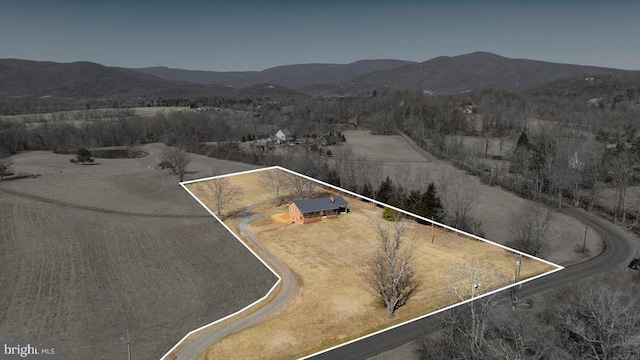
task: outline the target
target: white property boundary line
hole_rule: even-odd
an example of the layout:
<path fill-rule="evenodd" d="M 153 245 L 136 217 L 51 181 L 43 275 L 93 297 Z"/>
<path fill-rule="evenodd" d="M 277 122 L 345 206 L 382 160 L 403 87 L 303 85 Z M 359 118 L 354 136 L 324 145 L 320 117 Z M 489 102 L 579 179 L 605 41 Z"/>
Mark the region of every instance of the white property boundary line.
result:
<path fill-rule="evenodd" d="M 187 184 L 235 175 L 240 175 L 264 170 L 266 169 L 255 169 L 257 170 L 252 170 L 228 174 L 195 180 L 182 182 L 180 184 L 200 205 L 204 207 L 206 211 L 210 214 L 247 249 L 267 268 L 277 277 L 277 281 L 265 295 L 259 299 L 239 310 L 215 321 L 193 330 L 188 333 L 166 353 L 161 358 L 161 360 L 166 360 L 168 356 L 184 342 L 191 335 L 230 318 L 239 314 L 268 298 L 277 286 L 281 283 L 282 279 L 278 273 L 276 272 L 243 241 L 212 211 L 185 186 Z"/>
<path fill-rule="evenodd" d="M 548 261 L 477 236 L 438 222 L 416 215 L 404 210 L 361 195 L 353 192 L 279 166 L 273 166 L 264 168 L 232 173 L 193 180 L 181 182 L 180 185 L 223 226 L 264 265 L 277 277 L 277 281 L 264 296 L 243 308 L 229 315 L 189 332 L 160 359 L 164 360 L 191 335 L 241 313 L 258 304 L 270 296 L 282 279 L 275 271 L 234 233 L 226 224 L 184 185 L 215 179 L 258 172 L 275 169 L 281 170 L 317 183 L 361 199 L 390 208 L 401 213 L 414 217 L 438 226 L 493 245 L 508 251 L 554 266 L 556 269 L 503 287 L 489 292 L 448 306 L 406 321 L 340 344 L 300 358 L 300 360 L 308 359 L 326 352 L 405 325 L 473 301 L 528 282 L 564 269 L 564 267 Z"/>

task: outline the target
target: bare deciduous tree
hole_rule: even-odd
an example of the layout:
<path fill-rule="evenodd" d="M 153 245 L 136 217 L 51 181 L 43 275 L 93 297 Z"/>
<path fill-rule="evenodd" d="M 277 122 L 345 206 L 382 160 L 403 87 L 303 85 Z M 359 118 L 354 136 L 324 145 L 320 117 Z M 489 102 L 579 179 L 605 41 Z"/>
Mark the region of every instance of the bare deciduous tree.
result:
<path fill-rule="evenodd" d="M 516 249 L 535 256 L 539 254 L 543 247 L 545 242 L 551 213 L 545 208 L 534 203 L 530 202 L 522 207 L 517 213 L 513 213 L 510 218 L 510 229 L 511 241 L 507 244 Z"/>
<path fill-rule="evenodd" d="M 277 169 L 270 169 L 262 172 L 262 177 L 264 181 L 269 185 L 272 191 L 274 203 L 279 205 L 281 202 L 281 190 L 285 185 L 291 175 L 281 170 Z"/>
<path fill-rule="evenodd" d="M 626 210 L 627 190 L 632 174 L 632 169 L 634 161 L 633 155 L 629 152 L 625 151 L 620 151 L 612 156 L 611 157 L 609 163 L 614 182 L 616 189 L 616 204 L 614 220 L 617 224 L 620 219 L 622 224 L 626 223 L 627 208 Z"/>
<path fill-rule="evenodd" d="M 403 163 L 395 165 L 394 169 L 394 173 L 395 177 L 394 182 L 396 185 L 395 190 L 393 195 L 396 203 L 401 204 L 407 196 L 411 190 L 415 189 L 416 185 L 414 182 L 413 169 L 411 165 L 407 163 Z"/>
<path fill-rule="evenodd" d="M 224 177 L 219 177 L 211 180 L 211 186 L 216 213 L 222 221 L 225 217 L 225 212 L 230 202 L 234 199 L 237 194 L 237 189 L 229 182 L 228 178 Z"/>
<path fill-rule="evenodd" d="M 470 213 L 477 199 L 478 191 L 476 182 L 468 178 L 467 175 L 459 171 L 451 172 L 447 171 L 443 171 L 440 176 L 438 186 L 441 190 L 441 197 L 445 210 L 445 222 L 449 225 L 466 231 L 470 231 L 474 232 L 474 222 Z"/>
<path fill-rule="evenodd" d="M 495 354 L 494 358 L 519 360 L 522 359 L 541 360 L 546 359 L 555 359 L 554 352 L 554 339 L 548 335 L 553 332 L 553 328 L 549 325 L 539 323 L 534 314 L 527 312 L 516 312 L 510 316 L 504 317 L 500 317 L 492 316 L 494 324 L 494 331 L 491 335 L 489 343 L 491 349 Z"/>
<path fill-rule="evenodd" d="M 498 300 L 495 294 L 471 302 L 455 311 L 450 312 L 444 317 L 445 327 L 445 342 L 455 358 L 470 359 L 483 359 L 491 322 L 490 312 L 497 304 Z M 461 300 L 473 299 L 494 289 L 500 282 L 500 277 L 494 267 L 487 263 L 482 263 L 477 257 L 463 263 L 450 273 L 450 281 L 451 287 L 456 297 Z"/>
<path fill-rule="evenodd" d="M 0 158 L 0 181 L 5 176 L 11 173 L 12 172 L 13 160 L 8 157 L 4 157 L 6 158 Z"/>
<path fill-rule="evenodd" d="M 313 196 L 314 190 L 314 184 L 312 181 L 302 177 L 294 175 L 294 176 L 289 177 L 288 185 L 292 188 L 294 197 L 297 199 L 302 199 L 309 198 Z"/>
<path fill-rule="evenodd" d="M 169 147 L 164 150 L 162 156 L 162 161 L 166 161 L 170 163 L 173 173 L 179 177 L 179 181 L 181 182 L 184 180 L 184 176 L 187 167 L 190 162 L 190 155 L 185 150 L 181 148 Z"/>
<path fill-rule="evenodd" d="M 415 276 L 415 271 L 412 265 L 412 258 L 414 251 L 413 243 L 404 245 L 404 236 L 410 225 L 409 221 L 403 221 L 401 214 L 396 212 L 396 218 L 391 224 L 377 223 L 378 246 L 369 263 L 365 277 L 373 293 L 387 310 L 387 315 L 390 319 L 399 307 L 403 306 L 414 293 L 418 287 L 419 283 Z"/>
<path fill-rule="evenodd" d="M 629 291 L 609 285 L 598 288 L 591 287 L 576 290 L 569 298 L 568 304 L 557 309 L 557 322 L 560 332 L 563 347 L 577 358 L 586 359 L 631 359 L 640 357 L 640 349 L 638 345 L 640 329 L 640 301 L 637 296 L 630 296 Z"/>

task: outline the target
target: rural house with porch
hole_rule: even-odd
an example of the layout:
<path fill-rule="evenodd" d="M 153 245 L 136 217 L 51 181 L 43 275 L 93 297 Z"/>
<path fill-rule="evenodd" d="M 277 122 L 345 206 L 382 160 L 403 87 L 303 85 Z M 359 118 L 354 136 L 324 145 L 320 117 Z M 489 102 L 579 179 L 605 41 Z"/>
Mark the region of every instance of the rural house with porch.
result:
<path fill-rule="evenodd" d="M 347 202 L 340 196 L 332 195 L 328 197 L 303 200 L 298 200 L 289 204 L 289 215 L 291 223 L 299 223 L 303 224 L 308 222 L 317 221 L 324 217 L 337 216 L 341 213 L 347 213 Z"/>

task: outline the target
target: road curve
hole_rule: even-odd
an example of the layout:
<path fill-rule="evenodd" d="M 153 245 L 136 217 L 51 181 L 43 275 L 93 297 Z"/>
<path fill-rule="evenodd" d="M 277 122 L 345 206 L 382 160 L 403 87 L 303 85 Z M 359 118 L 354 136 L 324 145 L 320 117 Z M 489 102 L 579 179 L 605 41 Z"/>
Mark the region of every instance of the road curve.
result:
<path fill-rule="evenodd" d="M 280 289 L 276 296 L 258 310 L 248 315 L 240 317 L 240 318 L 220 327 L 214 326 L 210 329 L 202 330 L 198 337 L 188 342 L 177 351 L 177 356 L 173 359 L 182 360 L 196 360 L 210 346 L 217 341 L 227 336 L 237 332 L 258 322 L 264 319 L 272 314 L 294 297 L 296 289 L 296 283 L 295 276 L 289 268 L 263 246 L 258 240 L 255 232 L 249 229 L 247 224 L 263 214 L 251 214 L 251 207 L 239 215 L 239 221 L 238 226 L 240 231 L 240 235 L 248 241 L 256 254 L 263 260 L 269 264 L 276 273 L 281 277 L 280 284 Z"/>
<path fill-rule="evenodd" d="M 581 209 L 573 208 L 564 208 L 561 212 L 574 217 L 588 225 L 601 236 L 605 243 L 605 248 L 603 252 L 592 259 L 546 276 L 523 284 L 520 293 L 521 297 L 533 295 L 563 284 L 589 278 L 607 271 L 613 268 L 626 266 L 629 262 L 638 252 L 640 248 L 640 242 L 637 237 L 625 232 L 606 220 Z M 359 341 L 313 357 L 314 360 L 337 359 L 345 360 L 356 359 L 365 359 L 390 350 L 419 338 L 423 335 L 440 329 L 440 321 L 438 316 L 431 316 Z"/>

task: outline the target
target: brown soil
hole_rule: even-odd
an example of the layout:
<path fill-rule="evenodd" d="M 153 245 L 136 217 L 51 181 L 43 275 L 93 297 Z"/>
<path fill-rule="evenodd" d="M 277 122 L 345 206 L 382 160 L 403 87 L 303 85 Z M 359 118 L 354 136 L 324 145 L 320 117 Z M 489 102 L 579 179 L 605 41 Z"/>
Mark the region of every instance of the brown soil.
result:
<path fill-rule="evenodd" d="M 0 182 L 0 332 L 0 339 L 48 339 L 58 341 L 60 358 L 72 360 L 126 358 L 126 347 L 118 340 L 130 329 L 133 358 L 157 360 L 190 331 L 236 311 L 263 296 L 277 280 L 265 267 L 178 185 L 178 179 L 168 170 L 152 169 L 164 146 L 158 143 L 142 147 L 151 155 L 140 159 L 105 159 L 95 166 L 86 167 L 69 164 L 70 155 L 57 155 L 50 152 L 30 152 L 13 156 L 16 171 L 42 174 L 39 178 Z M 194 155 L 188 176 L 199 177 L 210 175 L 212 165 L 228 171 L 247 170 L 249 165 L 214 160 Z"/>

